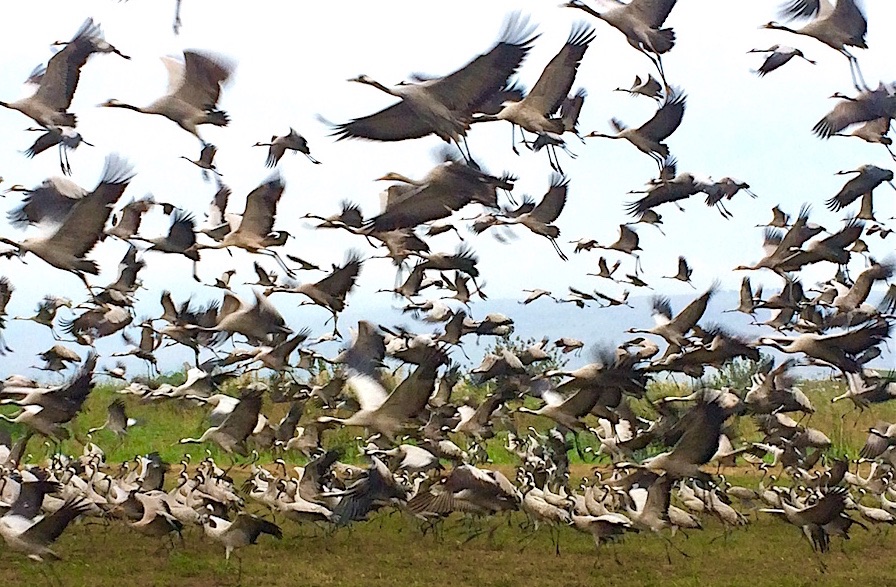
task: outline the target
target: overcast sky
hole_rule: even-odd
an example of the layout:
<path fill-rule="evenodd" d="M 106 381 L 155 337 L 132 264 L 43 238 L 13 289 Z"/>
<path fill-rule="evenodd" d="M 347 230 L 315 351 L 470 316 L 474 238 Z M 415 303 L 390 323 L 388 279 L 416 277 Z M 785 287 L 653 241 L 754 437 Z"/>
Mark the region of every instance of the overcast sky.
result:
<path fill-rule="evenodd" d="M 306 3 L 263 0 L 247 2 L 183 1 L 181 35 L 172 34 L 174 0 L 114 0 L 31 1 L 7 11 L 0 47 L 0 100 L 16 100 L 34 90 L 21 84 L 34 67 L 51 57 L 50 42 L 70 39 L 87 16 L 102 24 L 106 39 L 134 59 L 96 54 L 84 68 L 71 110 L 78 115 L 78 129 L 93 145 L 71 154 L 74 181 L 90 190 L 97 184 L 106 154 L 117 151 L 133 164 L 136 175 L 120 204 L 149 193 L 195 212 L 200 220 L 216 187 L 180 156 L 198 157 L 197 140 L 165 118 L 95 106 L 110 98 L 145 106 L 166 92 L 167 73 L 159 57 L 191 48 L 220 53 L 238 64 L 219 104 L 233 119 L 227 128 L 203 127 L 202 136 L 219 147 L 216 163 L 233 192 L 229 209 L 241 213 L 245 195 L 268 177 L 264 149 L 250 146 L 294 127 L 306 137 L 321 166 L 288 154 L 279 165 L 287 186 L 275 225 L 296 235 L 285 250 L 327 267 L 342 260 L 351 246 L 374 255 L 362 240 L 305 229 L 302 213 L 334 214 L 345 197 L 361 204 L 366 216 L 376 214 L 384 184 L 373 180 L 391 170 L 419 179 L 436 163 L 435 153 L 444 143 L 433 137 L 390 144 L 333 140 L 321 118 L 337 123 L 375 112 L 395 100 L 373 88 L 345 81 L 362 73 L 391 85 L 414 73 L 445 75 L 492 47 L 509 12 L 522 9 L 541 34 L 519 72 L 522 83 L 530 88 L 577 21 L 591 22 L 598 34 L 585 56 L 574 87 L 589 91 L 579 129 L 608 132 L 611 116 L 637 127 L 653 115 L 655 102 L 611 91 L 653 71 L 649 61 L 630 47 L 619 32 L 580 11 L 558 7 L 558 2 L 456 1 L 446 5 L 415 1 Z M 893 162 L 883 147 L 849 139 L 818 140 L 810 128 L 837 103 L 828 97 L 836 91 L 853 95 L 846 58 L 815 40 L 759 27 L 776 17 L 779 1 L 681 0 L 666 22 L 677 34 L 676 47 L 663 59 L 668 80 L 688 95 L 683 124 L 668 142 L 681 170 L 718 179 L 728 175 L 748 182 L 759 199 L 740 194 L 727 206 L 736 219 L 726 220 L 694 198 L 682 213 L 670 205 L 661 206 L 666 237 L 650 226 L 639 227 L 646 280 L 668 294 L 691 293 L 689 286 L 657 277 L 674 273 L 677 255 L 686 255 L 694 269 L 694 284 L 701 290 L 717 279 L 734 290 L 744 274 L 730 269 L 760 259 L 762 230 L 752 226 L 768 221 L 775 203 L 794 214 L 805 201 L 813 204 L 813 220 L 834 228 L 843 215 L 826 212 L 823 202 L 837 192 L 846 179 L 833 173 L 868 163 L 892 169 Z M 568 142 L 577 159 L 559 155 L 570 182 L 569 202 L 560 217 L 561 245 L 572 259 L 564 264 L 545 240 L 518 228 L 518 238 L 503 246 L 487 234 L 466 237 L 478 255 L 487 293 L 494 298 L 520 298 L 522 288 L 542 287 L 563 296 L 569 284 L 619 295 L 624 287 L 584 276 L 595 269 L 599 253 L 573 255 L 569 242 L 586 236 L 608 244 L 616 239 L 619 223 L 631 221 L 622 207 L 655 173 L 655 163 L 626 142 L 594 139 L 582 145 L 574 137 Z M 493 173 L 512 172 L 520 177 L 515 193 L 542 197 L 552 174 L 545 153 L 511 153 L 509 123 L 478 124 L 467 137 L 475 159 Z M 30 160 L 21 154 L 36 136 L 23 130 L 34 123 L 16 111 L 1 109 L 0 188 L 16 183 L 31 187 L 60 172 L 53 150 Z M 44 292 L 84 297 L 79 281 L 30 256 L 26 266 L 16 259 L 0 261 L 0 275 L 9 276 L 18 289 L 8 309 L 11 315 L 30 314 Z M 894 80 L 896 4 L 879 0 L 867 4 L 869 50 L 855 50 L 868 84 Z M 176 296 L 220 297 L 220 292 L 192 283 L 187 260 L 150 253 L 138 313 L 159 315 L 158 293 L 166 287 Z M 358 304 L 392 304 L 386 294 L 373 295 L 374 288 L 391 286 L 395 276 L 389 261 L 375 260 L 364 265 L 360 289 L 349 301 Z M 763 59 L 746 51 L 777 43 L 800 47 L 816 66 L 797 60 L 761 79 L 751 73 Z M 232 265 L 239 271 L 234 281 L 252 281 L 252 257 L 212 250 L 204 254 L 199 273 L 208 282 Z M 109 239 L 92 252 L 104 271 L 91 282 L 102 285 L 113 280 L 126 244 Z M 884 185 L 874 207 L 880 220 L 894 215 L 893 195 Z M 459 239 L 451 233 L 431 239 L 433 250 L 453 251 Z M 50 338 L 45 331 L 16 324 L 8 336 L 14 348 L 16 333 Z M 168 223 L 158 215 L 146 222 L 146 237 L 162 233 Z M 31 358 L 0 356 L 0 376 Z M 829 277 L 834 269 L 823 265 L 806 273 L 806 282 Z M 885 257 L 892 245 L 867 237 L 875 255 Z M 0 220 L 0 232 L 15 239 L 26 235 Z M 0 209 L 9 210 L 18 202 L 14 194 L 0 201 Z M 279 307 L 299 302 L 286 296 L 274 298 Z M 753 274 L 754 279 L 778 284 L 778 277 Z M 323 320 L 327 314 L 310 309 L 309 320 Z M 319 272 L 299 279 L 319 280 Z"/>

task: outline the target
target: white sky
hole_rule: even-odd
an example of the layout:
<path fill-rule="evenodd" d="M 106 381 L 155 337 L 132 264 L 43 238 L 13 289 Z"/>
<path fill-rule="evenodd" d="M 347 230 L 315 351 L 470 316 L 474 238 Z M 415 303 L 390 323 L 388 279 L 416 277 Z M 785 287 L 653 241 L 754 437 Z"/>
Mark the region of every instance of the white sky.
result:
<path fill-rule="evenodd" d="M 145 106 L 164 93 L 168 77 L 159 57 L 192 48 L 220 53 L 237 62 L 236 73 L 219 104 L 233 119 L 228 128 L 202 127 L 202 136 L 219 147 L 216 163 L 233 192 L 229 209 L 241 213 L 245 195 L 269 176 L 264 149 L 249 146 L 296 127 L 323 165 L 314 166 L 300 155 L 284 157 L 279 167 L 287 185 L 275 226 L 295 234 L 285 250 L 325 266 L 342 261 L 347 247 L 373 254 L 360 239 L 305 228 L 302 213 L 335 214 L 343 197 L 359 202 L 368 217 L 377 212 L 383 183 L 372 181 L 390 170 L 420 178 L 434 165 L 433 152 L 444 144 L 434 137 L 391 144 L 333 140 L 319 116 L 336 123 L 369 114 L 395 101 L 391 96 L 345 80 L 363 73 L 390 85 L 414 73 L 447 74 L 493 46 L 507 13 L 522 9 L 541 34 L 519 74 L 529 88 L 579 20 L 591 21 L 598 34 L 585 56 L 575 86 L 589 90 L 579 129 L 608 131 L 611 116 L 637 127 L 653 115 L 655 102 L 610 91 L 652 71 L 650 62 L 631 48 L 619 32 L 579 11 L 557 7 L 558 2 L 454 1 L 449 6 L 418 1 L 313 3 L 260 0 L 249 2 L 183 1 L 181 35 L 171 32 L 175 0 L 32 1 L 9 8 L 0 45 L 0 99 L 11 101 L 34 91 L 21 85 L 33 67 L 51 57 L 50 42 L 69 39 L 89 15 L 102 25 L 107 39 L 133 60 L 98 54 L 84 67 L 71 110 L 78 115 L 78 130 L 93 144 L 70 155 L 76 182 L 90 190 L 97 184 L 106 154 L 116 151 L 133 163 L 136 175 L 120 204 L 149 193 L 202 216 L 216 188 L 179 155 L 199 156 L 196 139 L 164 118 L 95 106 L 110 98 Z M 668 142 L 681 171 L 746 180 L 760 199 L 740 194 L 728 206 L 736 218 L 728 222 L 695 198 L 684 215 L 670 205 L 662 206 L 665 237 L 650 226 L 639 227 L 646 280 L 670 294 L 691 292 L 689 286 L 656 277 L 673 273 L 679 253 L 690 259 L 698 291 L 716 279 L 734 290 L 743 275 L 730 268 L 760 259 L 762 231 L 752 226 L 768 221 L 773 204 L 795 214 L 802 202 L 813 203 L 812 220 L 833 228 L 841 216 L 826 212 L 824 204 L 848 178 L 833 173 L 871 163 L 891 169 L 894 165 L 883 147 L 840 137 L 821 142 L 810 128 L 837 103 L 827 97 L 838 91 L 853 95 L 846 59 L 815 40 L 758 28 L 776 17 L 779 1 L 723 2 L 716 0 L 682 0 L 665 23 L 676 30 L 677 44 L 663 60 L 669 81 L 689 95 L 683 124 Z M 520 228 L 510 245 L 501 245 L 487 234 L 467 239 L 478 253 L 487 293 L 493 298 L 522 298 L 522 288 L 542 287 L 563 295 L 568 284 L 618 295 L 624 288 L 584 275 L 595 270 L 599 253 L 573 255 L 568 241 L 587 236 L 608 244 L 616 239 L 618 224 L 631 220 L 622 208 L 655 172 L 654 162 L 626 142 L 593 139 L 583 146 L 574 137 L 568 143 L 579 158 L 560 157 L 571 183 L 569 201 L 557 224 L 570 261 L 563 264 L 546 241 Z M 530 194 L 539 199 L 549 184 L 551 171 L 544 153 L 511 153 L 509 123 L 478 124 L 467 137 L 475 159 L 494 174 L 509 171 L 519 176 L 515 195 Z M 59 172 L 54 150 L 29 160 L 20 154 L 36 136 L 23 130 L 34 123 L 19 113 L 0 108 L 0 173 L 6 186 L 17 183 L 30 187 Z M 29 256 L 26 266 L 17 260 L 0 260 L 0 275 L 8 275 L 18 289 L 8 309 L 11 315 L 29 315 L 44 292 L 84 297 L 79 281 Z M 138 315 L 159 315 L 158 292 L 169 287 L 179 301 L 195 290 L 199 298 L 220 297 L 220 292 L 193 284 L 186 259 L 149 253 Z M 896 13 L 894 2 L 868 2 L 868 50 L 855 50 L 869 85 L 892 80 L 896 37 L 890 32 Z M 761 79 L 750 73 L 763 59 L 746 51 L 777 43 L 799 47 L 817 66 L 797 60 Z M 371 298 L 373 289 L 391 286 L 395 275 L 388 260 L 367 262 L 352 303 L 393 303 L 385 293 Z M 239 270 L 234 282 L 253 281 L 251 256 L 214 250 L 204 254 L 199 273 L 209 282 L 232 264 Z M 101 285 L 113 281 L 126 245 L 109 238 L 92 252 L 104 271 L 90 282 Z M 893 195 L 885 185 L 876 200 L 877 217 L 893 217 Z M 453 251 L 458 239 L 451 233 L 430 240 L 433 250 Z M 16 348 L 14 333 L 50 338 L 45 331 L 15 324 L 6 338 Z M 0 375 L 31 358 L 0 356 Z M 874 236 L 867 239 L 877 257 L 885 257 L 891 247 Z M 143 233 L 152 237 L 166 228 L 166 222 L 150 218 Z M 807 273 L 808 284 L 833 274 L 829 265 Z M 0 220 L 0 232 L 15 239 L 25 235 Z M 300 300 L 281 295 L 273 298 L 278 306 L 292 306 Z M 0 201 L 0 210 L 12 209 L 18 201 L 12 195 Z M 753 274 L 753 279 L 778 284 L 777 278 Z M 308 309 L 314 321 L 326 314 Z M 300 276 L 317 281 L 319 272 Z"/>

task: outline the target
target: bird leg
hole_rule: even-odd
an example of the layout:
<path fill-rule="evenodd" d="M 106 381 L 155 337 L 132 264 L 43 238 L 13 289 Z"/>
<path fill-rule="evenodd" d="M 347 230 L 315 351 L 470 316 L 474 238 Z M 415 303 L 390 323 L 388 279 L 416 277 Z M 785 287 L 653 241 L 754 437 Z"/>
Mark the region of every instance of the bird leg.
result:
<path fill-rule="evenodd" d="M 525 542 L 518 552 L 521 553 L 530 545 L 537 535 L 536 531 L 533 530 L 530 535 L 531 536 L 525 537 L 521 537 L 518 542 L 525 540 Z M 553 534 L 552 539 L 553 541 Z"/>
<path fill-rule="evenodd" d="M 45 565 L 40 565 L 41 573 L 47 579 L 47 583 L 52 587 L 54 583 L 53 584 L 53 579 L 56 578 L 56 583 L 61 585 L 61 581 L 56 577 L 54 572 L 51 572 L 52 566 L 50 562 Z"/>
<path fill-rule="evenodd" d="M 59 161 L 60 167 L 64 175 L 71 175 L 71 168 L 68 162 L 68 158 L 66 153 L 61 142 L 60 141 L 58 148 Z"/>
<path fill-rule="evenodd" d="M 331 317 L 325 321 L 325 324 L 331 320 L 333 321 L 333 335 L 338 338 L 342 338 L 338 330 L 338 314 L 335 312 L 331 312 Z"/>
<path fill-rule="evenodd" d="M 559 527 L 551 526 L 551 530 L 552 540 L 554 540 L 555 548 L 555 555 L 559 557 L 560 555 L 560 531 Z"/>
<path fill-rule="evenodd" d="M 672 89 L 666 80 L 664 73 L 664 70 L 662 65 L 661 56 L 649 50 L 642 48 L 642 52 L 648 57 L 657 69 L 664 86 L 664 90 L 668 92 Z"/>
<path fill-rule="evenodd" d="M 176 0 L 175 11 L 175 16 L 173 24 L 173 31 L 175 35 L 179 34 L 179 31 L 182 23 L 181 22 L 180 14 L 181 6 L 181 0 Z"/>
<path fill-rule="evenodd" d="M 82 282 L 87 290 L 89 295 L 97 305 L 102 305 L 101 303 L 94 294 L 90 285 L 87 281 L 86 276 L 81 272 L 77 272 L 75 273 Z"/>
<path fill-rule="evenodd" d="M 611 547 L 610 547 L 613 554 L 614 560 L 617 564 L 617 565 L 622 566 L 622 562 L 619 558 L 618 551 L 614 540 L 612 543 L 611 541 Z"/>
<path fill-rule="evenodd" d="M 290 278 L 295 278 L 296 275 L 285 263 L 279 255 L 279 254 L 274 251 L 265 249 L 262 249 L 255 252 L 262 254 L 265 254 L 273 257 Z"/>
<path fill-rule="evenodd" d="M 668 547 L 671 546 L 680 554 L 686 558 L 690 558 L 690 556 L 674 544 L 671 539 L 662 534 L 659 534 L 663 539 L 666 543 L 667 547 L 666 550 L 667 554 L 667 558 L 671 565 L 671 560 L 669 556 L 669 552 Z"/>
<path fill-rule="evenodd" d="M 858 64 L 857 58 L 844 48 L 840 52 L 849 59 L 851 77 L 856 90 L 860 92 L 870 90 L 865 81 Z"/>
<path fill-rule="evenodd" d="M 568 257 L 561 251 L 555 239 L 551 238 L 549 238 L 550 241 L 554 249 L 562 260 L 567 261 L 568 261 Z"/>
<path fill-rule="evenodd" d="M 549 144 L 546 149 L 548 154 L 548 157 L 551 168 L 561 174 L 564 173 L 560 165 L 556 148 L 555 146 Z M 568 151 L 564 144 L 564 149 L 572 158 L 576 158 L 576 156 Z"/>

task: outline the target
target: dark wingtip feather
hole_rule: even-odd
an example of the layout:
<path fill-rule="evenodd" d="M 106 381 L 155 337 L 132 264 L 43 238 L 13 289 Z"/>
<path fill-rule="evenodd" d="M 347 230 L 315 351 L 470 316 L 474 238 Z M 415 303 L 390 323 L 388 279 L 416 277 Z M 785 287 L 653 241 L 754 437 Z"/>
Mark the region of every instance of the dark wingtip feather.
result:
<path fill-rule="evenodd" d="M 116 153 L 112 153 L 106 157 L 103 175 L 100 183 L 115 185 L 127 183 L 134 177 L 133 167 L 125 158 Z"/>

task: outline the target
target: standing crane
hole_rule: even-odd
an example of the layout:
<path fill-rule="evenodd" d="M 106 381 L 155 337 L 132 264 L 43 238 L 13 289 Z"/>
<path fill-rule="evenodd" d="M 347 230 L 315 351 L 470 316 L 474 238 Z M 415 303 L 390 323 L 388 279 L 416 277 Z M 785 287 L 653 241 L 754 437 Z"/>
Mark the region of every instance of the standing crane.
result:
<path fill-rule="evenodd" d="M 212 514 L 208 513 L 201 515 L 200 520 L 206 536 L 225 546 L 225 560 L 229 562 L 230 555 L 235 549 L 245 546 L 255 544 L 259 536 L 264 533 L 272 536 L 279 540 L 283 537 L 281 528 L 275 524 L 253 515 L 246 513 L 239 513 L 234 521 L 230 521 Z M 237 554 L 238 566 L 238 573 L 237 584 L 241 584 L 242 564 L 242 558 Z"/>

